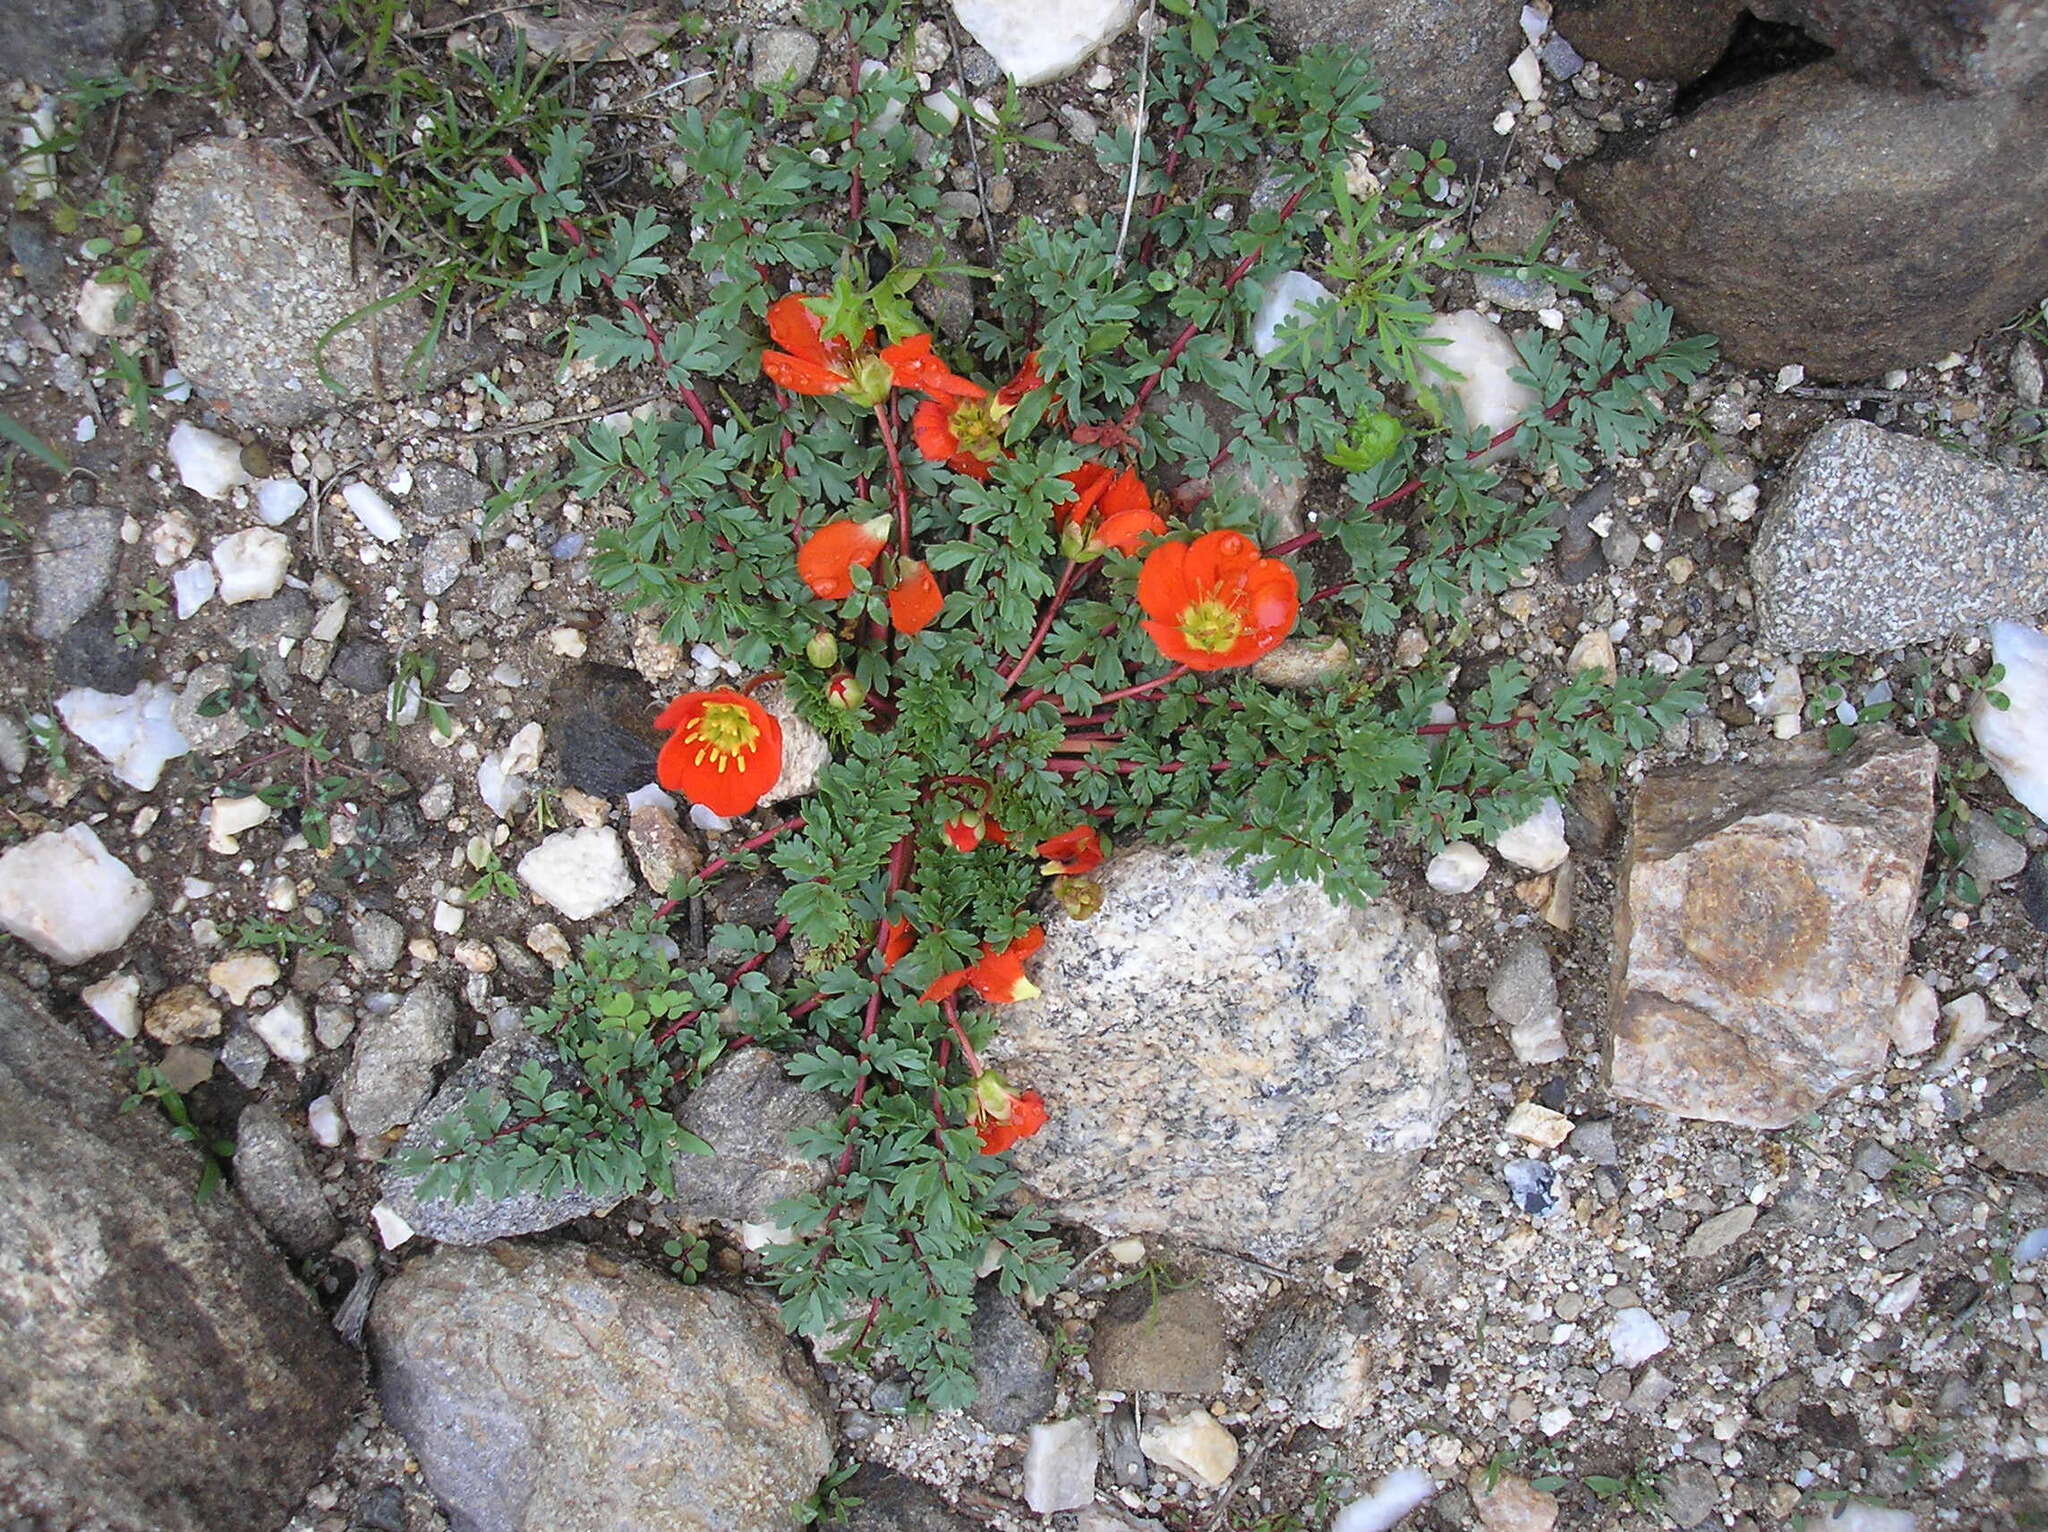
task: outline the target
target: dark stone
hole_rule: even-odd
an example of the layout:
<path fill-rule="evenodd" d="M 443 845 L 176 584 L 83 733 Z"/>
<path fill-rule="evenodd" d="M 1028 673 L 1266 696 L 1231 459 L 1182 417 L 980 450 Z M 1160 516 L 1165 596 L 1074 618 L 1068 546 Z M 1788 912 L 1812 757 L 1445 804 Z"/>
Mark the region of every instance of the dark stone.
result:
<path fill-rule="evenodd" d="M 377 824 L 376 841 L 387 853 L 396 856 L 406 854 L 417 848 L 424 840 L 424 829 L 416 807 L 410 799 L 401 798 L 390 803 L 383 810 Z"/>
<path fill-rule="evenodd" d="M 2048 1176 L 2048 1094 L 2038 1077 L 2039 1071 L 2024 1071 L 2003 1084 L 1986 1102 L 1984 1109 L 1965 1129 L 1965 1137 L 1993 1160 L 2011 1171 Z"/>
<path fill-rule="evenodd" d="M 1603 479 L 1590 487 L 1567 506 L 1560 505 L 1556 513 L 1561 534 L 1554 550 L 1560 577 L 1567 584 L 1579 584 L 1599 573 L 1606 566 L 1600 537 L 1591 530 L 1591 523 L 1610 508 L 1616 490 L 1612 480 Z"/>
<path fill-rule="evenodd" d="M 713 1147 L 712 1156 L 678 1155 L 671 1165 L 675 1194 L 666 1201 L 668 1210 L 685 1217 L 718 1219 L 733 1225 L 770 1221 L 770 1209 L 783 1199 L 807 1195 L 823 1183 L 828 1167 L 824 1160 L 801 1158 L 790 1145 L 792 1134 L 820 1127 L 834 1116 L 833 1102 L 825 1094 L 807 1091 L 786 1073 L 779 1055 L 765 1048 L 747 1048 L 727 1056 L 684 1101 L 677 1113 L 678 1123 Z"/>
<path fill-rule="evenodd" d="M 489 493 L 488 486 L 473 475 L 449 463 L 430 461 L 420 465 L 415 471 L 413 500 L 421 511 L 423 521 L 466 523 L 471 512 L 482 506 Z"/>
<path fill-rule="evenodd" d="M 2036 930 L 2048 932 L 2048 850 L 2034 852 L 2017 885 L 2020 904 L 2025 917 Z"/>
<path fill-rule="evenodd" d="M 349 1532 L 407 1532 L 403 1490 L 395 1484 L 385 1484 L 367 1491 L 358 1502 Z"/>
<path fill-rule="evenodd" d="M 5 59 L 8 73 L 48 87 L 63 87 L 71 75 L 102 76 L 118 72 L 158 23 L 159 0 L 10 0 L 0 8 L 0 57 Z"/>
<path fill-rule="evenodd" d="M 641 678 L 633 672 L 608 665 L 583 664 L 570 671 L 553 694 L 545 733 L 558 746 L 562 776 L 569 785 L 598 797 L 615 799 L 651 783 L 662 736 L 652 727 L 656 709 Z"/>
<path fill-rule="evenodd" d="M 363 1388 L 359 1367 L 235 1196 L 194 1203 L 201 1162 L 153 1110 L 121 1112 L 125 1082 L 9 979 L 0 981 L 0 1282 L 0 1486 L 33 1527 L 91 1525 L 151 1532 L 275 1532 L 321 1475 Z"/>
<path fill-rule="evenodd" d="M 1266 12 L 1275 35 L 1298 48 L 1317 45 L 1366 50 L 1372 58 L 1384 105 L 1372 116 L 1373 136 L 1383 142 L 1398 141 L 1421 146 L 1442 138 L 1465 170 L 1481 159 L 1500 159 L 1505 143 L 1490 127 L 1506 79 L 1505 70 L 1524 45 L 1516 6 L 1489 0 L 1271 0 Z"/>
<path fill-rule="evenodd" d="M 1861 83 L 1830 61 L 1717 97 L 1679 124 L 1569 168 L 1563 181 L 1589 218 L 1692 330 L 1717 334 L 1724 355 L 1739 367 L 1770 369 L 1798 361 L 1818 378 L 1859 379 L 1955 350 L 2031 303 L 2048 284 L 2048 83 L 2025 95 L 1957 99 L 1934 93 L 1894 94 Z"/>
<path fill-rule="evenodd" d="M 983 1523 L 959 1515 L 931 1488 L 915 1480 L 872 1464 L 864 1464 L 843 1488 L 843 1495 L 858 1504 L 833 1525 L 843 1532 L 977 1532 Z"/>
<path fill-rule="evenodd" d="M 12 219 L 9 229 L 9 248 L 14 260 L 23 268 L 24 277 L 32 291 L 46 298 L 58 298 L 67 286 L 64 246 L 41 221 L 17 212 Z"/>
<path fill-rule="evenodd" d="M 1795 26 L 1818 43 L 1833 50 L 1842 64 L 1862 79 L 1904 90 L 1932 86 L 1963 94 L 1986 94 L 2015 90 L 2048 74 L 2048 4 L 2041 0 L 1745 0 L 1756 17 Z"/>
<path fill-rule="evenodd" d="M 1017 1435 L 1043 1419 L 1055 1404 L 1056 1378 L 1048 1363 L 1049 1348 L 1045 1337 L 1024 1313 L 1015 1298 L 1005 1294 L 992 1282 L 981 1283 L 970 1327 L 970 1345 L 978 1393 L 968 1412 L 991 1430 Z"/>
<path fill-rule="evenodd" d="M 1205 1395 L 1219 1391 L 1231 1352 L 1226 1332 L 1227 1315 L 1220 1303 L 1199 1287 L 1180 1287 L 1162 1290 L 1141 1281 L 1113 1297 L 1098 1320 L 1090 1353 L 1091 1373 L 1099 1387 L 1124 1392 Z"/>
<path fill-rule="evenodd" d="M 66 631 L 53 647 L 52 670 L 59 688 L 87 687 L 115 695 L 131 694 L 142 681 L 148 655 L 141 646 L 124 644 L 117 634 L 115 614 L 103 607 L 82 619 Z"/>
<path fill-rule="evenodd" d="M 1126 1398 L 1103 1420 L 1102 1443 L 1115 1483 L 1143 1492 L 1149 1485 L 1148 1461 L 1143 1454 L 1134 1404 Z"/>
<path fill-rule="evenodd" d="M 304 639 L 310 631 L 314 619 L 310 599 L 307 592 L 287 586 L 275 596 L 230 607 L 229 631 L 232 642 L 238 646 L 275 651 L 277 640 L 288 637 L 294 641 Z"/>
<path fill-rule="evenodd" d="M 380 692 L 390 684 L 393 668 L 389 652 L 379 644 L 363 640 L 352 640 L 340 646 L 329 668 L 328 677 L 361 694 L 370 695 Z"/>
<path fill-rule="evenodd" d="M 1559 0 L 1554 13 L 1554 26 L 1579 52 L 1626 79 L 1666 79 L 1686 83 L 1707 73 L 1720 58 L 1748 0 L 1703 0 L 1691 5 L 1673 5 L 1667 0 Z"/>

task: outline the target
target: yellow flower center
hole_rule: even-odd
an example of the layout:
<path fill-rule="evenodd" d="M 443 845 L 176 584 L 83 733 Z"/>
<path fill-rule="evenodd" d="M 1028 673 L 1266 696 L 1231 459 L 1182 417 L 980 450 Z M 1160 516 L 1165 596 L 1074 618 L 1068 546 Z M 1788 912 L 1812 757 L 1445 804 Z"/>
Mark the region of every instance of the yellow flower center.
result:
<path fill-rule="evenodd" d="M 736 703 L 712 702 L 706 704 L 701 714 L 690 727 L 688 737 L 699 745 L 693 758 L 699 767 L 711 761 L 720 773 L 741 762 L 740 758 L 758 746 L 762 731 L 746 707 Z"/>
<path fill-rule="evenodd" d="M 1206 653 L 1224 653 L 1236 643 L 1243 626 L 1241 617 L 1234 609 L 1216 597 L 1212 596 L 1189 605 L 1181 614 L 1180 625 L 1182 636 L 1191 648 Z"/>
<path fill-rule="evenodd" d="M 953 412 L 949 424 L 961 452 L 987 460 L 994 458 L 999 453 L 1001 442 L 1001 426 L 995 418 L 992 404 L 988 401 L 972 400 L 964 402 Z"/>
<path fill-rule="evenodd" d="M 894 385 L 891 367 L 875 352 L 856 353 L 848 372 L 851 382 L 841 393 L 850 402 L 865 407 L 872 407 L 884 403 Z"/>

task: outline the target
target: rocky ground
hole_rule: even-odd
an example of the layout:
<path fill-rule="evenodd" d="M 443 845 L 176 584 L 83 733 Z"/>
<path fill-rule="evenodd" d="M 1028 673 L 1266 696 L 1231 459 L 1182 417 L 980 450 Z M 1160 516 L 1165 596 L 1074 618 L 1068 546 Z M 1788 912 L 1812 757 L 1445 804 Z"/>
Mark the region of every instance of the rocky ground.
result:
<path fill-rule="evenodd" d="M 1723 188 L 1766 173 L 1742 141 L 1757 100 L 1695 93 L 1724 47 L 1493 6 L 1421 5 L 1414 36 L 1365 3 L 1276 12 L 1296 32 L 1370 36 L 1395 87 L 1370 169 L 1394 177 L 1404 136 L 1453 143 L 1481 246 L 1516 249 L 1556 218 L 1548 252 L 1585 290 L 1506 282 L 1453 295 L 1514 327 L 1689 296 L 1733 353 L 1569 511 L 1555 556 L 1467 615 L 1469 656 L 1706 674 L 1707 709 L 1497 848 L 1389 852 L 1390 900 L 1364 916 L 1143 852 L 1111 867 L 1109 926 L 1053 923 L 1044 1003 L 1018 1009 L 1001 1054 L 1049 1095 L 1092 1106 L 1018 1154 L 1078 1262 L 1068 1286 L 1027 1309 L 990 1294 L 975 1322 L 981 1402 L 969 1413 L 916 1412 L 901 1378 L 842 1370 L 791 1348 L 747 1290 L 764 1209 L 810 1174 L 780 1143 L 813 1106 L 759 1054 L 701 1093 L 697 1129 L 727 1152 L 670 1204 L 507 1206 L 463 1219 L 418 1203 L 381 1162 L 486 1071 L 503 1067 L 570 950 L 724 841 L 649 795 L 648 700 L 721 673 L 717 655 L 681 653 L 591 585 L 587 550 L 609 507 L 511 491 L 590 421 L 647 401 L 557 362 L 551 312 L 463 298 L 426 374 L 405 368 L 427 311 L 401 302 L 327 348 L 339 404 L 310 361 L 329 326 L 382 295 L 370 200 L 334 201 L 333 115 L 294 114 L 319 79 L 303 6 L 80 8 L 7 52 L 24 74 L 134 45 L 173 84 L 100 112 L 42 185 L 20 164 L 0 296 L 0 410 L 71 460 L 64 475 L 15 450 L 0 527 L 0 921 L 6 927 L 0 1096 L 49 1131 L 0 1159 L 42 1258 L 0 1248 L 0 1303 L 48 1328 L 0 1370 L 19 1399 L 61 1354 L 106 1392 L 6 1408 L 0 1504 L 22 1527 L 244 1525 L 322 1532 L 645 1525 L 767 1528 L 835 1462 L 858 1463 L 856 1529 L 1171 1527 L 1273 1532 L 1338 1528 L 1429 1527 L 2015 1528 L 2048 1524 L 2048 830 L 2048 658 L 2001 633 L 2010 709 L 1988 726 L 2002 778 L 1956 732 L 1992 661 L 1985 624 L 2048 608 L 2048 419 L 2041 414 L 2048 256 L 1987 165 L 2048 162 L 2037 87 L 1929 43 L 1946 126 L 1897 88 L 1893 7 L 1803 18 L 1837 56 L 1755 86 L 1803 133 L 1803 195 L 1852 180 L 1873 133 L 1898 131 L 2015 288 L 1984 298 L 1953 247 L 1839 250 L 1840 225 L 1689 227 L 1659 249 L 1660 212 L 1701 152 Z M 1123 111 L 1132 35 L 1018 97 L 1020 149 L 952 187 L 967 232 L 1117 205 L 1117 174 L 1077 148 Z M 664 107 L 848 62 L 780 6 L 752 5 L 582 78 L 622 144 L 651 145 Z M 193 1217 L 148 1167 L 161 1103 L 103 1132 L 87 1082 L 124 1041 L 230 1155 L 233 1194 Z M 49 1322 L 143 1250 L 173 1276 L 133 1295 L 275 1343 L 187 1357 L 172 1337 Z M 267 1425 L 183 1435 L 157 1460 L 92 1414 L 147 1415 L 191 1370 L 240 1378 Z M 982 0 L 917 36 L 933 86 L 1000 99 L 1000 5 Z M 1221 918 L 1285 960 L 1264 1005 L 1194 937 Z M 259 813 L 222 784 L 277 750 L 301 773 L 291 801 Z M 503 52 L 511 21 L 450 11 L 410 25 Z M 1787 293 L 1778 247 L 1857 275 L 1841 292 Z M 93 276 L 141 250 L 150 301 L 121 306 Z M 123 1499 L 77 1488 L 128 1463 L 138 1481 L 215 1484 Z M 707 1281 L 671 1281 L 666 1241 L 709 1237 Z M 59 222 L 115 173 L 126 199 Z M 289 712 L 240 713 L 256 672 Z M 1949 149 L 1981 128 L 1996 151 L 1959 169 Z M 158 388 L 140 410 L 120 371 L 132 356 Z M 1872 245 L 1916 203 L 1859 216 Z M 1169 1139 L 1124 1102 L 1171 1103 Z M 370 1358 L 364 1395 L 331 1330 Z M 47 81 L 8 88 L 31 116 Z"/>

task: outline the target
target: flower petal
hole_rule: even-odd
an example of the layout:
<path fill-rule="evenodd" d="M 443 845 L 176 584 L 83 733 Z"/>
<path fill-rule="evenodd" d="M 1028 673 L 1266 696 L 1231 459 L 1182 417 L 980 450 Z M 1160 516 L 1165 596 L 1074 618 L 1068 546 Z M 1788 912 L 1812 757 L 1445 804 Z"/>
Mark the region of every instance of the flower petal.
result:
<path fill-rule="evenodd" d="M 914 440 L 920 452 L 928 459 L 935 461 L 949 460 L 959 451 L 959 441 L 952 427 L 952 414 L 958 402 L 938 400 L 925 400 L 918 405 L 913 415 L 912 430 Z"/>
<path fill-rule="evenodd" d="M 845 519 L 828 523 L 812 534 L 798 551 L 796 562 L 798 574 L 815 595 L 824 600 L 842 600 L 854 592 L 849 570 L 855 565 L 871 567 L 886 544 L 886 534 L 871 530 L 872 524 Z"/>
<path fill-rule="evenodd" d="M 836 394 L 849 386 L 850 379 L 822 363 L 772 351 L 763 352 L 761 360 L 763 373 L 772 382 L 790 392 L 810 396 L 822 396 Z"/>
<path fill-rule="evenodd" d="M 793 356 L 826 365 L 831 359 L 822 337 L 822 319 L 809 305 L 803 294 L 790 294 L 770 305 L 766 314 L 767 327 L 777 346 Z"/>
<path fill-rule="evenodd" d="M 943 593 L 927 564 L 922 561 L 910 561 L 902 566 L 902 575 L 889 592 L 888 603 L 892 623 L 900 633 L 910 637 L 922 631 L 941 614 L 944 599 Z"/>
<path fill-rule="evenodd" d="M 949 395 L 965 399 L 977 399 L 986 396 L 986 389 L 953 373 L 933 354 L 931 336 L 919 333 L 883 349 L 880 353 L 881 359 L 888 364 L 895 385 L 941 396 Z"/>

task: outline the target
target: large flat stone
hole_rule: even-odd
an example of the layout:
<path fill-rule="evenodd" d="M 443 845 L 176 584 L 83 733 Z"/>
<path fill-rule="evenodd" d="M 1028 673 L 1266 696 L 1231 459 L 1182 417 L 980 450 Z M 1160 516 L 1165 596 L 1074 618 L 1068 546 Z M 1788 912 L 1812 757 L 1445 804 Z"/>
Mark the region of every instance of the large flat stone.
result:
<path fill-rule="evenodd" d="M 1691 1118 L 1767 1128 L 1787 1126 L 1883 1066 L 1933 814 L 1934 745 L 1879 732 L 1837 757 L 1804 740 L 1755 763 L 1686 767 L 1650 774 L 1638 793 L 1629 843 L 1619 871 L 1606 1058 L 1615 1095 Z"/>
<path fill-rule="evenodd" d="M 1940 639 L 1987 621 L 2048 608 L 2048 475 L 2005 469 L 1922 440 L 1855 420 L 1826 425 L 1807 442 L 1767 504 L 1751 559 L 1764 639 L 1781 649 L 1865 653 Z"/>
<path fill-rule="evenodd" d="M 1193 1243 L 1271 1258 L 1349 1249 L 1396 1207 L 1416 1164 L 1463 1086 L 1463 1064 L 1447 1024 L 1434 943 L 1426 927 L 1386 901 L 1360 909 L 1334 903 L 1314 885 L 1284 884 L 1265 890 L 1217 854 L 1191 856 L 1145 847 L 1115 859 L 1099 873 L 1104 907 L 1086 922 L 1054 916 L 1032 974 L 1044 997 L 1007 1007 L 993 1053 L 1014 1086 L 1039 1089 L 1052 1113 L 1047 1127 L 1015 1150 L 1018 1169 L 1051 1213 L 1112 1233 L 1167 1232 Z"/>
<path fill-rule="evenodd" d="M 359 1367 L 239 1201 L 225 1192 L 195 1205 L 201 1166 L 195 1151 L 176 1141 L 155 1109 L 122 1113 L 125 1082 L 11 981 L 0 977 L 0 1321 L 0 1516 L 9 1526 L 101 1528 L 105 1532 L 277 1532 L 321 1474 L 362 1390 Z"/>

